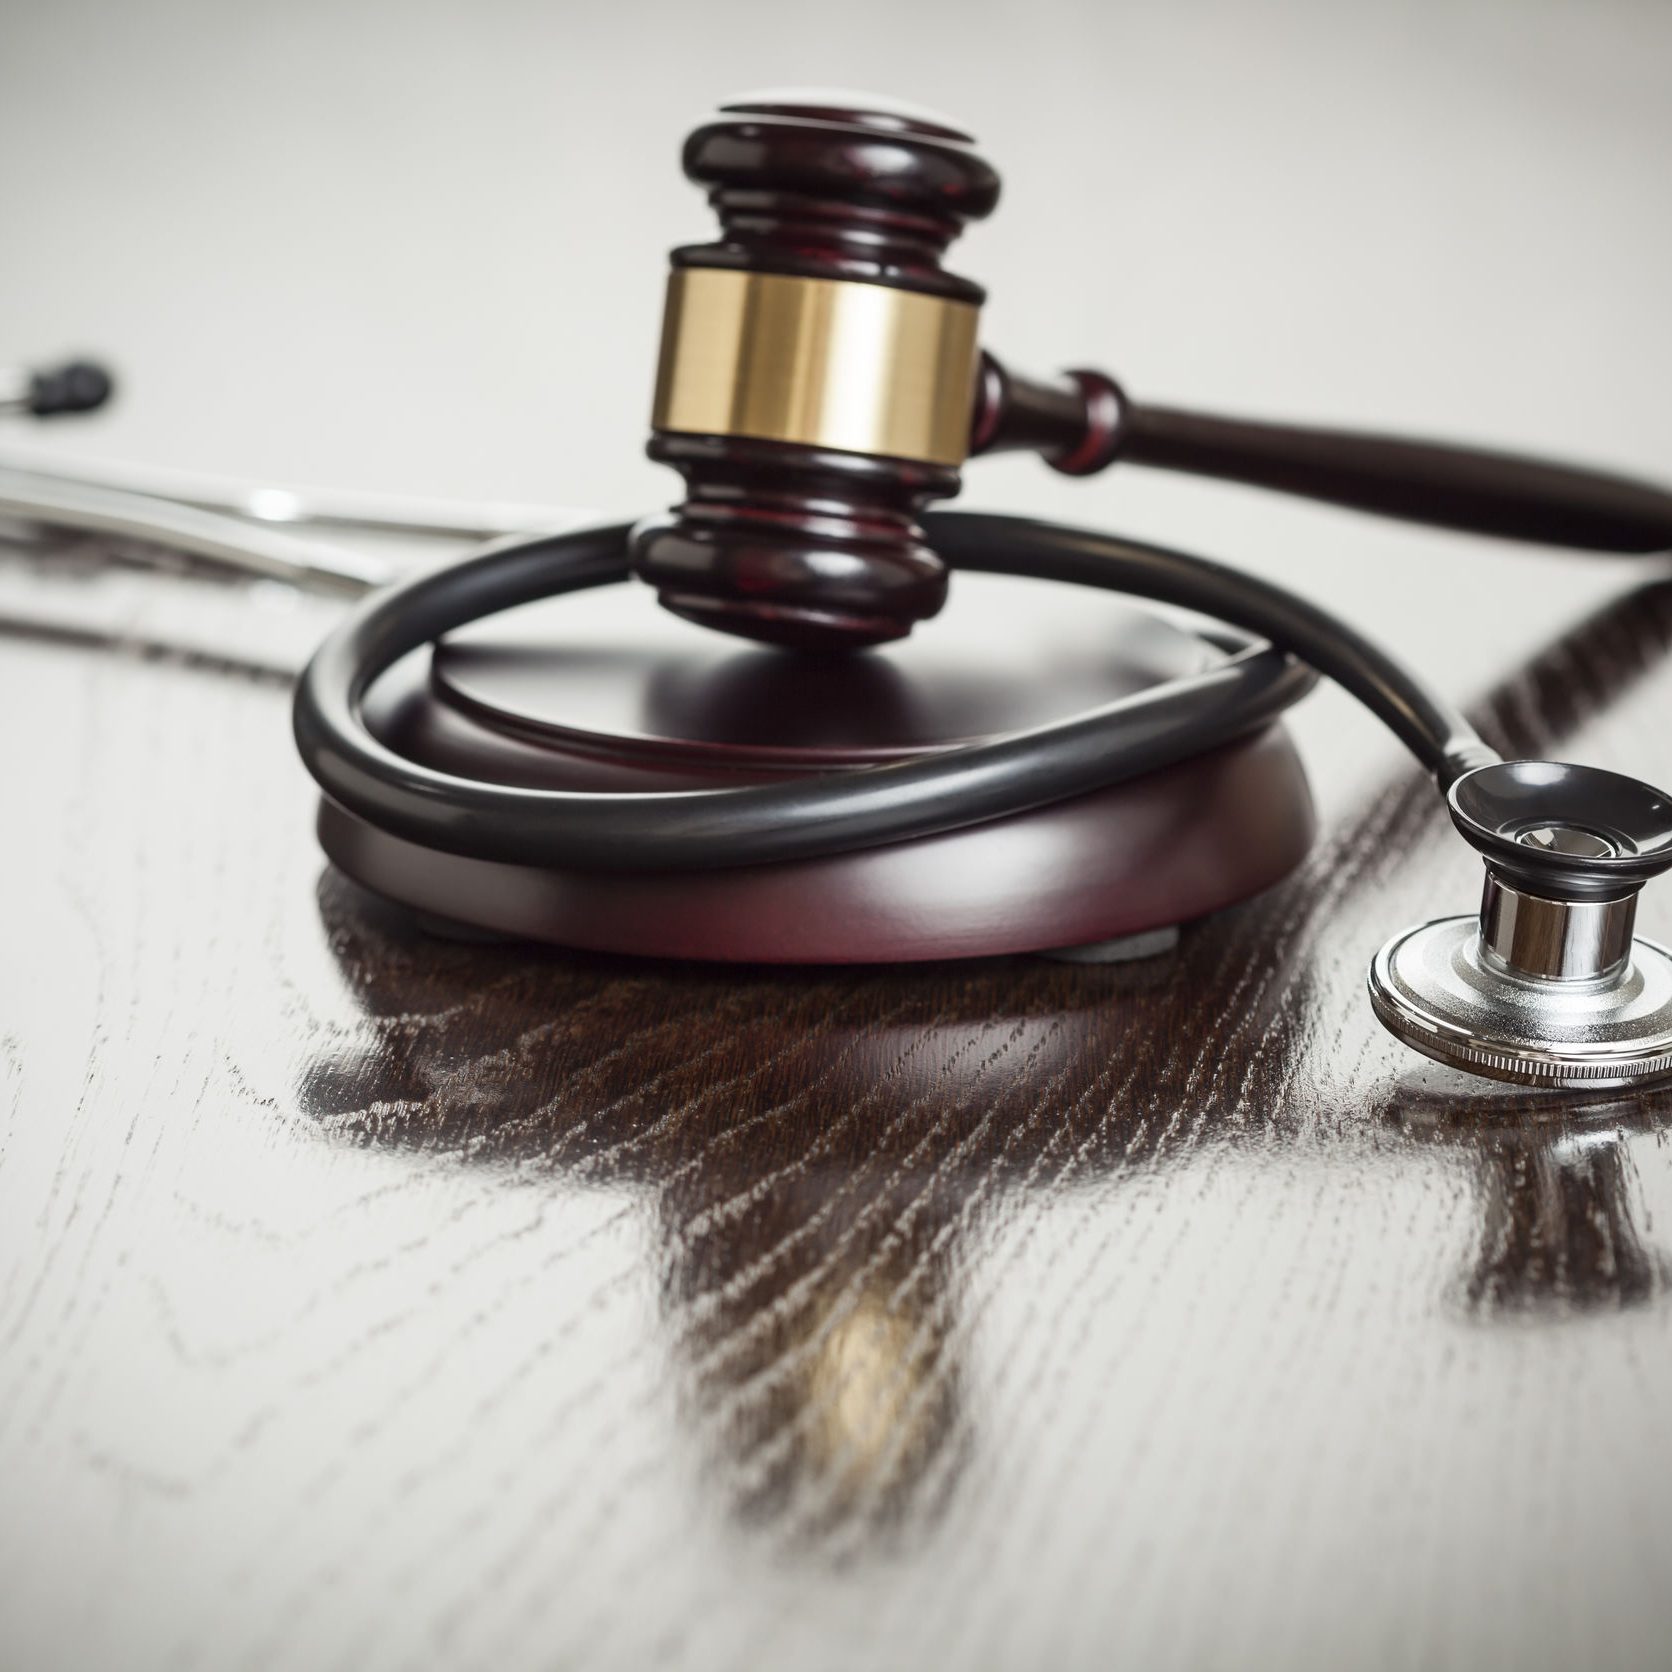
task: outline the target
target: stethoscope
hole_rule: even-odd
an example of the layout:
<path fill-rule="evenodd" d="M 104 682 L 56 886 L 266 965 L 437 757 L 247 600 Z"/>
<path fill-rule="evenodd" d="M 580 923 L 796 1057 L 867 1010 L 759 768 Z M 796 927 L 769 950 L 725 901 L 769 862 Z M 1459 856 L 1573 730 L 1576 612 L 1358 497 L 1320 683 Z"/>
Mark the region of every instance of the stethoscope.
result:
<path fill-rule="evenodd" d="M 1413 444 L 1326 437 L 1321 451 L 1285 432 L 1141 411 L 1101 374 L 1075 373 L 1068 391 L 1024 384 L 958 336 L 963 317 L 925 315 L 922 299 L 963 308 L 968 300 L 844 271 L 853 251 L 772 260 L 760 182 L 778 170 L 800 197 L 865 184 L 856 213 L 889 201 L 896 224 L 914 185 L 971 216 L 997 192 L 952 130 L 821 105 L 752 102 L 729 108 L 687 145 L 687 172 L 747 201 L 750 237 L 676 253 L 652 454 L 678 464 L 695 490 L 673 522 L 506 534 L 512 515 L 424 515 L 388 505 L 313 506 L 272 494 L 213 508 L 85 479 L 0 468 L 0 518 L 174 547 L 224 567 L 359 599 L 314 653 L 295 690 L 293 731 L 303 762 L 328 798 L 381 831 L 443 851 L 506 864 L 626 871 L 725 869 L 842 854 L 968 827 L 1089 793 L 1184 760 L 1263 727 L 1325 675 L 1368 706 L 1416 756 L 1486 870 L 1479 913 L 1441 918 L 1394 936 L 1375 957 L 1367 979 L 1376 1016 L 1416 1051 L 1460 1069 L 1535 1086 L 1628 1087 L 1672 1075 L 1672 952 L 1633 933 L 1640 888 L 1672 865 L 1672 798 L 1643 782 L 1592 766 L 1500 759 L 1450 703 L 1352 627 L 1283 587 L 1181 551 L 1022 518 L 916 510 L 935 494 L 948 410 L 989 445 L 1005 432 L 1076 474 L 1110 461 L 1149 418 L 1153 461 L 1249 479 L 1429 520 L 1532 535 L 1542 507 L 1566 538 L 1624 517 L 1628 543 L 1672 522 L 1672 495 L 1588 473 Z M 884 638 L 932 609 L 936 575 L 919 550 L 951 570 L 1038 577 L 1130 594 L 1207 616 L 1231 629 L 1216 665 L 1061 722 L 903 762 L 742 787 L 642 794 L 533 789 L 466 778 L 406 758 L 367 729 L 362 706 L 375 681 L 404 656 L 485 617 L 534 601 L 645 576 L 683 613 L 763 639 Z M 450 534 L 503 534 L 465 560 L 392 582 L 385 571 L 272 526 L 272 519 Z M 773 417 L 788 366 L 813 364 L 844 398 Z M 894 452 L 853 446 L 854 390 L 874 392 Z M 891 343 L 892 362 L 858 366 L 840 312 L 869 308 L 869 341 Z M 812 560 L 861 538 L 877 572 Z M 773 540 L 780 592 L 752 582 L 748 564 Z M 875 327 L 880 289 L 912 299 L 879 338 Z M 852 511 L 905 493 L 906 514 L 891 524 Z M 899 365 L 915 352 L 933 374 L 906 388 Z M 967 363 L 963 383 L 946 402 L 947 367 Z M 770 500 L 751 522 L 750 495 Z"/>

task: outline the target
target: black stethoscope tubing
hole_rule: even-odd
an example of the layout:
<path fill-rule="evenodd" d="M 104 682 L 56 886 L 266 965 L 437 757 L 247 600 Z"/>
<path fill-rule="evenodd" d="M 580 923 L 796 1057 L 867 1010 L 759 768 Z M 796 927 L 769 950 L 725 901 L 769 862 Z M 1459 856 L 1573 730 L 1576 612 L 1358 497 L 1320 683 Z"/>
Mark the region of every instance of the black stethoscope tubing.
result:
<path fill-rule="evenodd" d="M 714 869 L 819 857 L 958 829 L 1087 793 L 1172 764 L 1258 730 L 1311 689 L 1319 672 L 1337 681 L 1387 723 L 1445 789 L 1462 771 L 1497 760 L 1457 711 L 1353 628 L 1289 591 L 1234 569 L 1175 550 L 1026 519 L 970 513 L 939 513 L 924 519 L 929 540 L 953 569 L 1039 577 L 1123 592 L 1186 608 L 1241 630 L 1224 662 L 1071 718 L 911 761 L 731 789 L 624 794 L 523 788 L 458 777 L 412 762 L 383 743 L 366 728 L 361 706 L 374 681 L 401 657 L 474 621 L 521 604 L 626 579 L 628 524 L 500 542 L 473 557 L 367 597 L 317 649 L 298 685 L 292 721 L 302 760 L 328 797 L 382 830 L 445 851 L 506 863 L 608 870 Z"/>

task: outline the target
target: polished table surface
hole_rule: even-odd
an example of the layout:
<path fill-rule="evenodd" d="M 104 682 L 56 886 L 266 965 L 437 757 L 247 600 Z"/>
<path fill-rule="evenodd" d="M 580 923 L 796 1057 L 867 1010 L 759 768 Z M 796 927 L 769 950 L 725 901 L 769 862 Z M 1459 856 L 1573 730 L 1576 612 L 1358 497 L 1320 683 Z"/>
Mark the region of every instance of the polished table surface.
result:
<path fill-rule="evenodd" d="M 1313 857 L 1265 898 L 1186 930 L 1174 955 L 1105 969 L 1019 959 L 908 970 L 723 971 L 433 940 L 324 869 L 288 733 L 288 683 L 330 607 L 102 566 L 74 549 L 38 564 L 0 553 L 0 1663 L 13 1668 L 1461 1668 L 1662 1668 L 1672 1656 L 1672 1096 L 1529 1096 L 1424 1065 L 1376 1026 L 1363 995 L 1368 958 L 1400 926 L 1473 905 L 1479 870 L 1398 748 L 1333 692 L 1295 716 L 1324 822 Z M 1290 417 L 1427 428 L 1667 473 L 1667 15 L 1634 5 L 1465 7 L 1432 49 L 1404 9 L 1157 10 L 1147 23 L 1061 0 L 960 32 L 932 9 L 857 6 L 853 40 L 813 16 L 706 32 L 671 8 L 643 28 L 558 8 L 401 9 L 395 59 L 367 58 L 397 11 L 299 8 L 271 28 L 169 0 L 124 10 L 40 9 L 7 49 L 0 182 L 29 231 L 1 278 L 8 351 L 108 343 L 131 380 L 110 422 L 41 439 L 71 453 L 349 484 L 641 509 L 668 497 L 640 445 L 663 249 L 707 224 L 672 165 L 682 131 L 712 95 L 791 73 L 887 85 L 970 117 L 1013 193 L 961 266 L 993 284 L 992 338 L 1022 363 L 1107 362 L 1144 394 Z M 1672 781 L 1672 568 L 1537 554 L 1136 474 L 1078 487 L 1003 461 L 972 473 L 972 499 L 1175 539 L 1286 579 L 1379 633 L 1464 700 L 1492 741 Z M 30 99 L 73 80 L 107 128 L 43 166 Z M 1646 893 L 1640 928 L 1672 942 L 1672 887 Z M 1146 160 L 1114 176 L 1095 163 L 1107 132 Z M 470 238 L 501 238 L 486 276 Z"/>

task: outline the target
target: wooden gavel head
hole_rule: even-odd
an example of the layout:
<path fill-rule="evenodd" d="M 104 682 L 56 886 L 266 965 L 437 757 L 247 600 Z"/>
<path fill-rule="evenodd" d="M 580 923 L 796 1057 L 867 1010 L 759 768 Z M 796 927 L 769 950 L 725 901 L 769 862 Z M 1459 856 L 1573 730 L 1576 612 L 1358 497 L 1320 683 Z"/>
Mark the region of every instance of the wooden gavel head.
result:
<path fill-rule="evenodd" d="M 722 226 L 718 242 L 674 250 L 649 452 L 685 477 L 686 499 L 668 516 L 639 525 L 631 544 L 634 569 L 676 614 L 739 635 L 803 649 L 848 649 L 899 638 L 943 604 L 948 574 L 915 522 L 925 503 L 957 493 L 982 371 L 976 335 L 982 289 L 941 266 L 943 253 L 965 224 L 995 208 L 1000 180 L 962 132 L 938 120 L 820 95 L 768 95 L 731 102 L 689 137 L 682 156 L 687 177 L 706 187 Z"/>

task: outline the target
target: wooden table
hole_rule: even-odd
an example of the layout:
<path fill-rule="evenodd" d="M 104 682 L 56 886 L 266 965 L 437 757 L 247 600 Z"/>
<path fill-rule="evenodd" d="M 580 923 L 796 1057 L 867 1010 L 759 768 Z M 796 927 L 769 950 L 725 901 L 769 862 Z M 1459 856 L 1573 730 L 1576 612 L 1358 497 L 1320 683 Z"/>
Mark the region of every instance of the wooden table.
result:
<path fill-rule="evenodd" d="M 1667 1093 L 1604 1102 L 1499 1089 L 1421 1064 L 1373 1023 L 1361 990 L 1368 953 L 1404 921 L 1468 903 L 1474 865 L 1413 773 L 1398 767 L 1275 892 L 1187 931 L 1177 955 L 1110 969 L 1023 961 L 842 973 L 707 970 L 434 941 L 323 869 L 310 836 L 311 793 L 287 746 L 287 671 L 328 619 L 328 608 L 74 564 L 0 570 L 7 948 L 0 1029 L 0 1620 L 11 1666 L 1663 1666 L 1672 1566 Z M 1598 566 L 1599 611 L 1525 657 L 1476 712 L 1498 741 L 1672 777 L 1672 581 L 1622 587 L 1621 565 Z M 1643 928 L 1672 936 L 1672 898 L 1650 890 Z"/>

